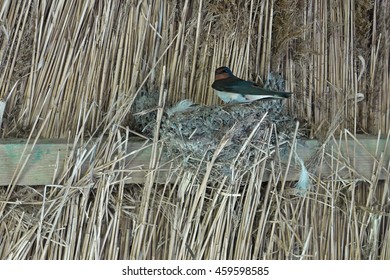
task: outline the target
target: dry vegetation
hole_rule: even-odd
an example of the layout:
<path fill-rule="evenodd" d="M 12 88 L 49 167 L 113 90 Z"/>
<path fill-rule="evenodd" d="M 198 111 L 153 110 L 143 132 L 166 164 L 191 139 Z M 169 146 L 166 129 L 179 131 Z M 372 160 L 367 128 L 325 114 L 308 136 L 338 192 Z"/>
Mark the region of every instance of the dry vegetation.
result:
<path fill-rule="evenodd" d="M 216 159 L 227 143 L 224 137 L 209 158 L 199 158 L 199 173 L 173 161 L 166 183 L 156 184 L 164 138 L 159 132 L 164 107 L 183 99 L 207 105 L 219 103 L 210 86 L 215 67 L 229 65 L 238 76 L 263 83 L 270 71 L 280 72 L 285 77 L 287 90 L 295 92 L 286 105 L 290 113 L 309 124 L 311 136 L 320 139 L 325 145 L 329 139 L 340 139 L 357 133 L 384 134 L 389 141 L 390 117 L 390 3 L 386 1 L 273 1 L 269 0 L 189 1 L 164 0 L 148 1 L 64 1 L 4 1 L 0 1 L 0 95 L 6 106 L 1 132 L 3 137 L 24 137 L 33 142 L 39 138 L 66 138 L 81 145 L 93 141 L 89 149 L 70 150 L 65 169 L 49 186 L 0 186 L 0 259 L 339 259 L 390 259 L 389 190 L 389 163 L 381 161 L 380 152 L 371 178 L 362 178 L 352 171 L 349 180 L 341 179 L 337 171 L 338 161 L 332 162 L 335 172 L 329 179 L 310 173 L 311 189 L 303 194 L 295 193 L 294 182 L 286 182 L 284 169 L 269 159 L 269 141 L 264 141 L 252 155 L 251 164 L 244 164 L 245 151 L 241 151 L 229 164 L 237 167 L 234 176 L 223 174 L 215 178 Z M 152 146 L 150 169 L 143 185 L 128 185 L 123 182 L 131 173 L 124 160 L 138 153 L 126 154 L 129 136 L 134 136 L 132 111 L 135 98 L 144 93 L 159 93 L 154 139 L 145 139 L 145 146 Z M 94 158 L 88 170 L 81 170 L 82 163 L 89 159 Z M 378 172 L 387 172 L 387 180 L 378 181 Z M 270 139 L 272 128 L 262 132 L 264 139 Z M 323 149 L 314 164 L 323 164 Z M 357 103 L 358 93 L 364 94 L 364 100 Z M 243 147 L 251 146 L 249 139 Z"/>

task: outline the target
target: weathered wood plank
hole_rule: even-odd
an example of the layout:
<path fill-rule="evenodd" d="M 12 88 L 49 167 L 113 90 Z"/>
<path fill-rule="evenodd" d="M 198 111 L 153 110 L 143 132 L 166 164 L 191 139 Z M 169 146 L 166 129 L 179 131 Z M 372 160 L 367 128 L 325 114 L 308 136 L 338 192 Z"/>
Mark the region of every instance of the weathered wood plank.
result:
<path fill-rule="evenodd" d="M 29 143 L 24 139 L 0 139 L 0 186 L 8 185 L 12 182 L 18 185 L 43 185 L 52 184 L 56 178 L 60 177 L 64 170 L 66 161 L 71 153 L 72 149 L 77 148 L 63 139 L 46 139 L 38 140 L 35 145 L 33 143 Z M 151 148 L 143 148 L 145 142 L 140 139 L 136 138 L 127 144 L 127 153 L 129 154 L 140 149 L 141 151 L 135 153 L 127 158 L 128 163 L 126 167 L 127 173 L 130 181 L 136 183 L 144 183 L 150 160 Z M 88 157 L 82 165 L 82 170 L 87 170 L 90 156 Z M 93 148 L 91 143 L 86 149 Z"/>
<path fill-rule="evenodd" d="M 45 140 L 39 140 L 37 144 L 33 147 L 33 144 L 26 144 L 26 139 L 2 139 L 0 142 L 0 185 L 8 185 L 12 180 L 18 184 L 23 185 L 42 185 L 52 183 L 55 170 L 62 169 L 64 165 L 64 160 L 67 154 L 68 150 L 71 146 L 67 145 L 66 141 L 57 139 Z M 18 171 L 22 169 L 23 170 L 18 177 Z"/>
<path fill-rule="evenodd" d="M 359 136 L 357 141 L 350 136 L 346 139 L 329 141 L 327 145 L 323 146 L 316 140 L 299 140 L 296 149 L 298 155 L 309 167 L 309 171 L 316 176 L 335 180 L 342 179 L 352 179 L 371 180 L 375 177 L 382 180 L 389 177 L 390 145 L 384 138 L 378 141 L 376 137 L 364 136 Z M 26 140 L 20 139 L 2 139 L 0 143 L 0 185 L 8 185 L 12 180 L 18 185 L 45 185 L 53 183 L 54 178 L 58 178 L 63 171 L 65 160 L 74 147 L 65 140 L 58 139 L 40 140 L 35 144 L 26 144 Z M 133 139 L 127 145 L 127 154 L 134 153 L 126 159 L 126 168 L 128 175 L 127 182 L 138 183 L 143 183 L 148 172 L 151 147 L 144 148 L 145 142 L 139 139 Z M 286 180 L 293 181 L 298 180 L 299 172 L 299 165 L 293 162 Z M 282 161 L 287 162 L 289 151 L 285 151 L 281 155 Z M 88 167 L 88 160 L 83 164 L 83 169 Z M 160 172 L 160 178 L 165 177 L 164 172 Z M 322 166 L 318 167 L 324 154 Z M 18 172 L 22 167 L 22 172 Z M 379 169 L 379 173 L 375 174 Z"/>
<path fill-rule="evenodd" d="M 297 148 L 297 152 L 299 156 L 305 163 L 308 167 L 310 172 L 322 178 L 326 178 L 334 180 L 352 180 L 359 179 L 367 181 L 378 180 L 383 180 L 389 177 L 390 157 L 390 143 L 384 138 L 379 138 L 374 136 L 360 135 L 357 139 L 350 135 L 344 135 L 343 139 L 332 139 L 328 141 L 326 145 L 322 145 L 316 140 L 302 140 L 298 142 Z M 317 167 L 321 164 L 321 168 Z"/>

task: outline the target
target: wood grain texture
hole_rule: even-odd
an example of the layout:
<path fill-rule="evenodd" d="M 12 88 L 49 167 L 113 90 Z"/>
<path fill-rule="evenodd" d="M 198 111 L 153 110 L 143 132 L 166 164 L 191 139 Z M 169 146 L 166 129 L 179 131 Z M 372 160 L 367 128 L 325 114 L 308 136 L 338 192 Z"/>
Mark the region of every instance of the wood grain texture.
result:
<path fill-rule="evenodd" d="M 325 146 L 315 140 L 301 140 L 297 141 L 296 155 L 304 161 L 306 166 L 313 178 L 317 178 L 333 180 L 358 180 L 371 181 L 389 179 L 390 145 L 387 140 L 369 136 L 360 136 L 356 139 L 350 136 L 340 139 L 330 139 Z M 17 185 L 45 185 L 55 183 L 64 171 L 65 162 L 75 147 L 65 140 L 57 139 L 50 139 L 38 140 L 36 144 L 29 143 L 24 139 L 2 139 L 0 143 L 0 186 L 8 185 L 12 182 Z M 127 149 L 124 153 L 125 161 L 126 183 L 144 183 L 147 174 L 151 152 L 151 147 L 145 146 L 145 141 L 136 138 L 127 143 Z M 294 154 L 293 154 L 286 181 L 298 181 L 300 167 Z M 285 169 L 290 154 L 290 150 L 280 151 L 280 157 Z M 165 168 L 159 168 L 159 182 L 165 182 L 169 165 Z M 87 170 L 90 162 L 86 159 L 82 165 L 82 169 Z M 103 169 L 105 162 L 99 164 Z"/>

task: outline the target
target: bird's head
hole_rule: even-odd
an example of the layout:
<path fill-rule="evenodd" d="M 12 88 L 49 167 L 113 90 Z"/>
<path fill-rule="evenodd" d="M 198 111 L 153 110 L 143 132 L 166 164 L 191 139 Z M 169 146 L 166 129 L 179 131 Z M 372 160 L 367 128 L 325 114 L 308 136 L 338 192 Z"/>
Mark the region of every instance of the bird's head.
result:
<path fill-rule="evenodd" d="M 215 80 L 220 80 L 228 78 L 234 76 L 232 72 L 228 67 L 224 66 L 220 67 L 215 70 Z"/>

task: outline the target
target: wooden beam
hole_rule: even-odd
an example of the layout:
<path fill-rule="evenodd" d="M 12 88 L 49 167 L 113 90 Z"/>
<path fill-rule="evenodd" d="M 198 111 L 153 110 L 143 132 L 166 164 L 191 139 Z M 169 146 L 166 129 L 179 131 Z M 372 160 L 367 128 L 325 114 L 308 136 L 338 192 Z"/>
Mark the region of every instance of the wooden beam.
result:
<path fill-rule="evenodd" d="M 66 162 L 74 150 L 79 148 L 63 139 L 39 139 L 34 145 L 32 140 L 28 144 L 26 139 L 0 139 L 0 186 L 9 185 L 11 182 L 17 185 L 44 185 L 53 184 L 57 178 L 61 177 L 66 167 Z M 127 157 L 128 163 L 126 169 L 130 175 L 129 182 L 136 183 L 143 183 L 147 175 L 151 152 L 151 147 L 144 148 L 145 142 L 138 138 L 133 138 L 127 145 L 127 150 L 128 154 L 135 153 Z M 93 155 L 89 155 L 85 160 L 81 166 L 83 171 L 87 170 L 89 166 L 89 160 Z M 92 149 L 94 142 L 87 146 L 87 149 Z M 99 163 L 103 165 L 106 163 Z"/>
<path fill-rule="evenodd" d="M 386 139 L 380 139 L 370 136 L 359 136 L 356 140 L 352 135 L 340 140 L 330 140 L 326 145 L 322 145 L 316 140 L 298 140 L 296 153 L 308 166 L 309 172 L 315 176 L 337 180 L 357 180 L 371 180 L 376 179 L 383 180 L 389 178 L 390 144 Z M 60 177 L 64 170 L 65 163 L 74 147 L 65 140 L 55 139 L 38 140 L 35 146 L 23 139 L 1 139 L 0 144 L 0 186 L 8 185 L 12 182 L 17 185 L 46 185 L 51 184 Z M 129 183 L 144 183 L 148 169 L 151 152 L 151 147 L 145 147 L 145 142 L 135 137 L 127 145 L 126 171 Z M 299 165 L 295 163 L 294 157 L 287 176 L 287 181 L 297 181 L 299 176 Z M 282 162 L 287 163 L 290 150 L 280 151 Z M 160 180 L 165 182 L 166 171 L 160 169 Z M 88 159 L 83 165 L 83 170 L 88 169 Z M 323 163 L 320 165 L 321 158 Z"/>
<path fill-rule="evenodd" d="M 324 146 L 318 140 L 300 140 L 297 144 L 297 154 L 305 163 L 310 173 L 323 179 L 340 180 L 359 180 L 370 181 L 390 179 L 390 143 L 389 139 L 366 135 L 359 135 L 357 138 L 349 134 L 345 134 L 343 138 L 337 139 L 331 138 Z M 285 157 L 281 160 L 285 161 Z"/>

